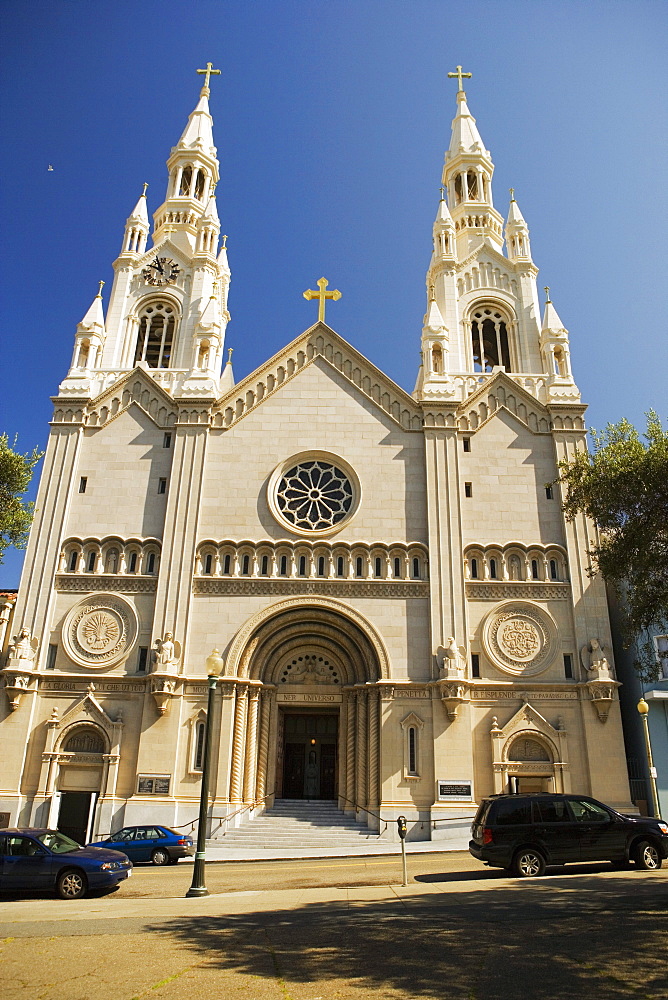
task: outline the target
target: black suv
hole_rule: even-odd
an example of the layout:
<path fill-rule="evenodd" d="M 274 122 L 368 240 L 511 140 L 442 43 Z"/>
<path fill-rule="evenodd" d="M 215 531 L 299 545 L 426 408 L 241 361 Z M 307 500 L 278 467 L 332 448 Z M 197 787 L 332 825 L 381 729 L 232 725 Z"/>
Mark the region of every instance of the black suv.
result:
<path fill-rule="evenodd" d="M 668 855 L 668 824 L 660 819 L 624 815 L 588 796 L 543 793 L 539 794 L 506 794 L 491 796 L 481 802 L 471 829 L 470 854 L 491 866 L 510 869 L 516 875 L 524 877 L 543 875 L 547 865 L 561 865 L 572 862 L 607 861 L 624 864 L 632 859 L 640 869 L 657 870 Z"/>

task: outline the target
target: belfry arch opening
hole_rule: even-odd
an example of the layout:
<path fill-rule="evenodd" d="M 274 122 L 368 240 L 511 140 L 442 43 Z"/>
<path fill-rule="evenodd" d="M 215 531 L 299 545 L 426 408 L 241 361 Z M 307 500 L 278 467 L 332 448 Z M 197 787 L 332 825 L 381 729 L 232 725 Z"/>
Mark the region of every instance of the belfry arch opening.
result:
<path fill-rule="evenodd" d="M 492 372 L 495 368 L 502 367 L 507 371 L 513 371 L 512 367 L 509 334 L 509 323 L 507 317 L 496 307 L 489 305 L 483 305 L 474 309 L 471 314 L 470 322 L 473 363 L 474 370 L 480 372 Z"/>
<path fill-rule="evenodd" d="M 236 678 L 229 802 L 257 807 L 271 806 L 276 798 L 335 800 L 340 808 L 368 820 L 368 811 L 379 807 L 379 762 L 380 758 L 379 691 L 375 683 L 388 672 L 384 651 L 372 629 L 358 614 L 356 619 L 330 601 L 328 606 L 308 606 L 287 602 L 246 631 L 229 653 Z"/>

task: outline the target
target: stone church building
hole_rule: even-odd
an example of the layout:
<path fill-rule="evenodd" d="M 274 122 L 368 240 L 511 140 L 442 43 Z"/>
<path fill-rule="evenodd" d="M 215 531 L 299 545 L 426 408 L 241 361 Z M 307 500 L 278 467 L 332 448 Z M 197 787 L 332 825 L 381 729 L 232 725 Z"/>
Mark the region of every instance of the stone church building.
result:
<path fill-rule="evenodd" d="M 59 387 L 0 693 L 2 756 L 0 807 L 5 823 L 58 826 L 84 839 L 139 822 L 185 825 L 197 816 L 207 709 L 207 657 L 216 646 L 225 662 L 214 699 L 210 832 L 215 839 L 283 799 L 330 800 L 386 837 L 395 836 L 395 816 L 406 815 L 411 839 L 462 843 L 480 797 L 505 790 L 576 791 L 630 807 L 606 599 L 602 580 L 589 577 L 586 550 L 595 529 L 583 519 L 565 523 L 555 479 L 558 461 L 586 446 L 583 404 L 570 367 L 568 334 L 549 299 L 540 306 L 527 225 L 513 197 L 505 221 L 492 198 L 493 165 L 460 86 L 435 221 L 421 340 L 422 364 L 411 396 L 324 323 L 326 282 L 319 282 L 320 320 L 236 385 L 224 351 L 230 272 L 214 196 L 218 175 L 207 75 L 198 103 L 168 161 L 167 196 L 149 223 L 145 191 L 128 219 L 106 315 L 100 293 L 77 328 L 70 371 Z"/>

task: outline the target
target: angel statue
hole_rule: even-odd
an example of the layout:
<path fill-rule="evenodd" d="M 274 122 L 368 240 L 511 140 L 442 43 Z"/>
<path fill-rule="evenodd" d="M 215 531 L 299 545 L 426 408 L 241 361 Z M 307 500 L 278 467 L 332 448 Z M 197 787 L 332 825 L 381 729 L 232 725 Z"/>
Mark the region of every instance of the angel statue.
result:
<path fill-rule="evenodd" d="M 159 638 L 155 640 L 156 650 L 154 654 L 154 658 L 156 665 L 156 669 L 166 671 L 176 666 L 181 656 L 181 644 L 173 638 L 173 633 L 168 631 L 163 638 Z"/>
<path fill-rule="evenodd" d="M 33 664 L 39 644 L 39 640 L 35 637 L 31 637 L 31 633 L 28 628 L 23 627 L 16 636 L 14 636 L 8 650 L 8 666 L 19 667 L 30 670 L 32 669 Z"/>
<path fill-rule="evenodd" d="M 591 638 L 588 643 L 583 646 L 580 652 L 580 656 L 583 667 L 588 671 L 596 671 L 599 676 L 610 676 L 610 666 L 604 652 L 605 647 L 603 647 L 598 638 Z"/>

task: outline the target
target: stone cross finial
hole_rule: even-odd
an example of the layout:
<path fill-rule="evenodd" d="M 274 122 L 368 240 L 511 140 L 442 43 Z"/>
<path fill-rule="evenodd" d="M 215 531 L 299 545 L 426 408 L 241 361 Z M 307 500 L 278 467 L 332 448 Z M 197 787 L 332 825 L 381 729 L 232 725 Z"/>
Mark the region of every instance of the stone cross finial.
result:
<path fill-rule="evenodd" d="M 544 286 L 544 290 L 546 295 L 546 303 L 550 302 L 550 295 L 549 297 L 550 287 L 548 286 Z"/>
<path fill-rule="evenodd" d="M 472 78 L 471 72 L 463 73 L 461 65 L 458 65 L 455 72 L 449 72 L 448 75 L 449 78 L 458 78 L 458 92 L 463 92 L 463 88 L 462 81 L 463 78 Z"/>
<path fill-rule="evenodd" d="M 308 300 L 316 298 L 319 300 L 318 321 L 325 322 L 325 300 L 330 299 L 335 301 L 341 298 L 342 294 L 338 289 L 327 291 L 328 280 L 322 277 L 318 281 L 319 291 L 309 289 L 303 292 L 303 297 Z"/>
<path fill-rule="evenodd" d="M 99 282 L 99 288 L 97 297 L 102 297 L 102 289 L 105 283 L 106 282 L 102 280 L 100 281 Z"/>
<path fill-rule="evenodd" d="M 217 69 L 213 69 L 213 64 L 209 61 L 205 69 L 197 69 L 197 73 L 205 75 L 205 81 L 202 89 L 202 93 L 204 96 L 208 96 L 209 90 L 210 75 L 221 75 L 221 70 Z M 206 95 L 203 94 L 206 90 Z"/>
<path fill-rule="evenodd" d="M 143 187 L 142 196 L 144 197 L 146 196 L 146 192 L 149 185 L 148 181 L 143 183 Z"/>

